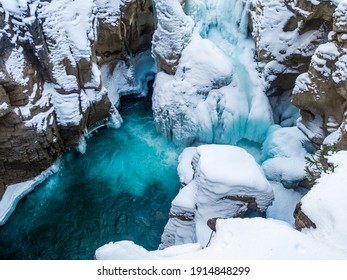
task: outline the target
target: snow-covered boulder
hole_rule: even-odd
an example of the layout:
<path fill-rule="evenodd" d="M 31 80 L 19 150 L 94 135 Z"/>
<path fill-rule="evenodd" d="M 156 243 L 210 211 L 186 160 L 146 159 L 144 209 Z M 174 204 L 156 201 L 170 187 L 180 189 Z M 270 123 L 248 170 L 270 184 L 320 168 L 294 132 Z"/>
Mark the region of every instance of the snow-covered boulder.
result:
<path fill-rule="evenodd" d="M 241 148 L 233 146 L 223 145 L 202 145 L 197 148 L 191 162 L 194 172 L 193 180 L 186 186 L 182 189 L 172 203 L 172 207 L 170 213 L 170 219 L 164 231 L 160 248 L 165 248 L 174 245 L 192 242 L 200 242 L 203 246 L 207 244 L 212 232 L 207 224 L 209 219 L 218 218 L 227 218 L 243 216 L 250 209 L 262 212 L 270 205 L 273 199 L 273 192 L 260 167 L 251 155 Z M 188 172 L 191 167 L 186 164 Z"/>
<path fill-rule="evenodd" d="M 180 182 L 182 186 L 183 187 L 189 184 L 193 179 L 194 174 L 194 170 L 192 164 L 193 157 L 196 152 L 197 147 L 189 147 L 185 149 L 184 149 L 180 156 L 179 157 L 179 161 L 177 169 L 178 174 Z"/>
<path fill-rule="evenodd" d="M 308 154 L 305 145 L 310 146 L 309 139 L 296 127 L 287 127 L 283 128 L 279 126 L 273 126 L 269 131 L 268 135 L 262 146 L 262 167 L 267 178 L 270 181 L 280 182 L 285 188 L 292 188 L 296 187 L 306 179 L 305 166 L 305 158 Z"/>

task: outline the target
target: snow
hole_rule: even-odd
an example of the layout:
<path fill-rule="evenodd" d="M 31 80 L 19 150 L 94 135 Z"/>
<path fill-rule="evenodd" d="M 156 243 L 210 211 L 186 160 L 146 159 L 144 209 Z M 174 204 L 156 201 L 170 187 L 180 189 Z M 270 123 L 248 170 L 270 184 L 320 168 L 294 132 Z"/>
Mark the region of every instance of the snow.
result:
<path fill-rule="evenodd" d="M 256 38 L 256 44 L 263 54 L 262 55 L 269 61 L 274 59 L 279 62 L 284 62 L 289 56 L 297 54 L 304 56 L 311 57 L 316 49 L 311 46 L 313 45 L 319 45 L 319 43 L 324 43 L 323 29 L 301 33 L 299 28 L 289 31 L 284 32 L 284 28 L 289 21 L 291 17 L 295 17 L 294 12 L 290 11 L 284 0 L 252 0 L 252 8 L 251 13 L 253 25 L 253 37 Z M 308 14 L 306 11 L 300 10 L 301 13 Z M 274 34 L 277 34 L 277 40 L 274 40 Z M 293 5 L 292 9 L 299 9 Z"/>
<path fill-rule="evenodd" d="M 190 259 L 194 260 L 205 259 L 223 259 L 254 260 L 299 260 L 320 259 L 324 260 L 329 259 L 345 259 L 347 255 L 345 252 L 332 248 L 317 240 L 297 231 L 284 222 L 268 219 L 259 218 L 247 219 L 235 218 L 237 219 L 219 219 L 217 222 L 217 232 L 213 237 L 209 247 L 202 249 L 200 244 L 188 244 L 179 246 L 175 246 L 159 251 L 154 251 L 150 252 L 132 242 L 126 241 L 111 243 L 96 250 L 95 257 L 100 260 L 123 259 Z"/>
<path fill-rule="evenodd" d="M 28 79 L 24 77 L 25 57 L 24 59 L 23 48 L 21 47 L 17 48 L 19 49 L 14 48 L 11 53 L 6 62 L 6 68 L 8 73 L 13 80 L 22 85 L 26 85 L 28 81 Z"/>
<path fill-rule="evenodd" d="M 19 14 L 26 9 L 28 0 L 1 0 L 1 3 L 4 9 L 9 12 Z"/>
<path fill-rule="evenodd" d="M 188 185 L 181 189 L 179 193 L 172 202 L 172 205 L 176 207 L 180 207 L 181 209 L 190 210 L 192 211 L 195 210 L 195 202 L 194 202 L 196 190 L 197 188 L 196 184 L 193 182 L 191 183 L 188 184 Z"/>
<path fill-rule="evenodd" d="M 335 22 L 335 26 L 337 27 L 338 31 L 339 29 L 346 30 L 347 24 L 347 1 L 345 0 L 341 0 L 334 14 Z M 336 29 L 335 31 L 337 31 Z"/>
<path fill-rule="evenodd" d="M 169 65 L 173 67 L 177 65 L 177 61 L 179 58 L 183 49 L 189 44 L 192 34 L 194 25 L 193 21 L 190 17 L 186 16 L 179 1 L 175 0 L 154 0 L 157 22 L 156 30 L 153 36 L 152 45 L 152 51 L 154 59 L 158 62 L 158 60 L 164 60 Z"/>
<path fill-rule="evenodd" d="M 314 119 L 307 123 L 303 124 L 301 116 L 297 121 L 297 127 L 310 139 L 324 139 L 324 136 L 325 134 L 323 130 L 323 120 L 321 116 L 315 114 Z"/>
<path fill-rule="evenodd" d="M 153 108 L 155 120 L 158 129 L 168 136 L 172 134 L 174 142 L 185 145 L 191 144 L 194 140 L 204 119 L 197 108 L 200 101 L 205 99 L 208 92 L 217 87 L 230 83 L 232 75 L 232 69 L 225 54 L 210 41 L 202 38 L 199 34 L 194 33 L 190 44 L 184 49 L 175 75 L 173 76 L 161 72 L 157 74 L 154 86 L 153 99 Z M 163 112 L 167 112 L 171 121 L 167 121 L 168 116 L 164 116 Z"/>
<path fill-rule="evenodd" d="M 339 58 L 335 65 L 336 65 L 336 69 L 333 74 L 333 78 L 334 82 L 338 84 L 347 80 L 347 54 L 345 54 L 340 57 Z"/>
<path fill-rule="evenodd" d="M 317 72 L 326 77 L 329 77 L 331 74 L 331 69 L 327 66 L 327 62 L 336 60 L 340 55 L 340 53 L 335 43 L 333 42 L 328 42 L 328 43 L 320 45 L 315 52 L 315 53 L 312 58 L 311 62 L 310 67 L 313 67 Z"/>
<path fill-rule="evenodd" d="M 171 246 L 192 243 L 196 243 L 196 231 L 194 218 L 196 209 L 195 198 L 197 190 L 197 184 L 193 181 L 179 191 L 179 193 L 172 202 L 172 205 L 170 211 L 170 217 L 164 229 L 164 231 L 161 237 L 161 244 L 159 245 L 159 249 L 163 249 Z"/>
<path fill-rule="evenodd" d="M 243 214 L 251 207 L 247 201 L 247 199 L 255 201 L 253 207 L 264 212 L 271 203 L 273 199 L 273 192 L 271 187 L 265 177 L 262 170 L 253 157 L 243 149 L 235 146 L 225 145 L 202 145 L 198 147 L 186 149 L 180 159 L 185 163 L 180 163 L 183 175 L 194 170 L 193 180 L 186 186 L 181 189 L 179 193 L 173 201 L 170 213 L 170 218 L 162 236 L 162 243 L 160 248 L 197 241 L 205 247 L 211 235 L 211 229 L 206 225 L 209 219 L 218 217 L 227 218 L 238 216 Z M 175 217 L 179 214 L 189 219 L 183 220 Z M 188 159 L 192 158 L 190 166 L 188 163 Z M 183 171 L 183 167 L 188 169 Z"/>
<path fill-rule="evenodd" d="M 46 131 L 47 131 L 48 126 L 50 126 L 53 124 L 54 118 L 53 114 L 54 110 L 54 108 L 52 107 L 47 110 L 47 111 L 39 113 L 35 115 L 30 119 L 25 121 L 24 124 L 26 126 L 31 127 L 35 127 L 36 131 L 39 133 L 43 133 Z"/>
<path fill-rule="evenodd" d="M 328 43 L 320 45 L 317 49 L 315 53 L 326 59 L 333 60 L 335 60 L 340 54 L 340 53 L 335 43 L 333 42 L 328 42 Z"/>
<path fill-rule="evenodd" d="M 115 0 L 111 1 L 107 0 L 94 0 L 95 5 L 98 7 L 97 12 L 97 14 L 98 18 L 105 22 L 105 23 L 110 24 L 113 26 L 118 26 L 120 21 L 119 20 L 121 16 L 121 10 L 120 12 L 121 7 L 132 0 Z"/>
<path fill-rule="evenodd" d="M 346 202 L 347 198 L 347 180 L 346 176 L 347 164 L 347 151 L 341 151 L 328 157 L 328 161 L 336 166 L 336 168 L 334 172 L 330 174 L 323 173 L 320 179 L 317 180 L 317 183 L 307 195 L 301 200 L 302 206 L 302 210 L 316 225 L 316 229 L 309 229 L 305 230 L 305 234 L 321 240 L 334 247 L 343 250 L 347 254 L 347 221 L 345 215 L 347 208 Z"/>
<path fill-rule="evenodd" d="M 175 143 L 185 146 L 198 143 L 209 143 L 236 144 L 244 138 L 251 141 L 260 143 L 264 141 L 268 129 L 273 122 L 271 108 L 267 98 L 264 93 L 264 84 L 257 71 L 253 56 L 253 41 L 247 38 L 247 13 L 249 1 L 222 1 L 188 1 L 185 6 L 187 13 L 193 17 L 195 22 L 195 28 L 190 42 L 182 51 L 176 73 L 172 76 L 163 73 L 158 74 L 154 85 L 153 108 L 156 123 L 159 130 L 168 137 L 172 137 Z M 165 49 L 169 50 L 171 46 L 167 45 Z M 161 60 L 156 57 L 157 61 L 160 65 Z M 159 16 L 158 25 L 162 24 Z M 174 51 L 171 57 L 175 57 Z"/>
<path fill-rule="evenodd" d="M 97 250 L 94 257 L 98 260 L 135 260 L 152 259 L 156 259 L 171 258 L 179 254 L 183 254 L 188 253 L 199 251 L 202 247 L 198 244 L 188 244 L 171 247 L 161 250 L 149 252 L 142 247 L 135 244 L 131 241 L 122 241 L 115 243 L 110 243 L 99 248 Z"/>
<path fill-rule="evenodd" d="M 225 193 L 231 185 L 233 189 L 234 195 L 243 196 L 248 194 L 247 190 L 239 188 L 250 188 L 249 192 L 253 195 L 253 192 L 269 192 L 270 188 L 268 183 L 264 176 L 262 171 L 252 156 L 245 151 L 244 149 L 233 146 L 219 145 L 202 145 L 197 148 L 196 156 L 198 157 L 199 163 L 196 170 L 206 183 L 213 183 L 214 185 L 213 191 L 217 194 Z M 260 201 L 257 202 L 261 205 Z"/>
<path fill-rule="evenodd" d="M 281 183 L 275 182 L 269 182 L 274 192 L 274 200 L 272 204 L 268 208 L 266 212 L 266 217 L 286 222 L 294 227 L 294 218 L 293 214 L 296 206 L 300 201 L 303 196 L 301 193 L 292 189 L 286 189 Z"/>
<path fill-rule="evenodd" d="M 41 183 L 48 177 L 54 173 L 58 172 L 59 168 L 59 161 L 57 163 L 31 180 L 7 186 L 6 190 L 0 201 L 0 226 L 6 223 L 7 220 L 15 209 L 16 206 L 19 200 L 34 189 L 38 185 Z"/>
<path fill-rule="evenodd" d="M 297 80 L 296 78 L 295 86 L 293 90 L 293 95 L 297 94 L 301 92 L 306 92 L 309 90 L 309 86 L 313 84 L 308 72 L 306 72 L 298 76 Z"/>
<path fill-rule="evenodd" d="M 51 96 L 54 109 L 56 113 L 57 119 L 58 124 L 63 126 L 72 125 L 79 125 L 80 121 L 81 121 L 82 117 L 79 107 L 80 101 L 79 94 L 75 93 L 67 94 L 60 94 L 55 90 L 54 85 L 46 83 L 44 90 L 47 90 Z"/>
<path fill-rule="evenodd" d="M 262 146 L 262 160 L 263 162 L 262 167 L 268 180 L 272 181 L 281 182 L 284 186 L 289 188 L 297 186 L 306 176 L 304 169 L 305 167 L 305 156 L 307 156 L 307 152 L 303 144 L 310 142 L 309 141 L 306 136 L 296 127 L 281 128 L 280 126 L 272 126 L 267 137 Z"/>
<path fill-rule="evenodd" d="M 179 157 L 178 161 L 179 161 L 177 169 L 179 178 L 182 185 L 183 186 L 185 186 L 189 184 L 193 179 L 194 171 L 191 163 L 194 155 L 196 152 L 196 147 L 189 147 L 185 149 L 184 149 L 180 156 Z"/>
<path fill-rule="evenodd" d="M 9 107 L 9 105 L 5 102 L 4 102 L 0 104 L 0 110 L 7 110 Z"/>

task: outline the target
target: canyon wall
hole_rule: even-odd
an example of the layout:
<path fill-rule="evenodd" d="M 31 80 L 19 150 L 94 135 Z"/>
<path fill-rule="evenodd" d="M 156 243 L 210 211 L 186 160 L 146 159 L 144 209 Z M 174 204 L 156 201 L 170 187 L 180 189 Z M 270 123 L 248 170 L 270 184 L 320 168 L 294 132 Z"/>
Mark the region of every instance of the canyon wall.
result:
<path fill-rule="evenodd" d="M 100 67 L 107 64 L 110 71 L 121 61 L 130 64 L 129 58 L 150 48 L 154 27 L 152 1 L 148 0 L 125 0 L 53 1 L 28 0 L 18 2 L 4 1 L 0 2 L 0 171 L 0 198 L 4 192 L 7 185 L 30 179 L 49 167 L 66 148 L 76 146 L 82 141 L 87 128 L 91 129 L 107 121 L 113 121 L 115 126 L 119 125 L 119 115 L 116 108 L 110 101 L 106 87 L 102 81 Z"/>

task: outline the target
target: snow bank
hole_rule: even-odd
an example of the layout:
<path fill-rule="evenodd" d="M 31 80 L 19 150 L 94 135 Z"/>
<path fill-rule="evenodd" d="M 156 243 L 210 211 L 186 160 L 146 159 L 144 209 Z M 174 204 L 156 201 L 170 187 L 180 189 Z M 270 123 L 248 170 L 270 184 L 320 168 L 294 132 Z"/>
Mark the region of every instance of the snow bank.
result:
<path fill-rule="evenodd" d="M 58 172 L 59 168 L 59 161 L 50 168 L 43 172 L 39 175 L 31 180 L 24 182 L 11 185 L 7 187 L 5 192 L 0 201 L 0 226 L 6 223 L 6 222 L 15 209 L 16 206 L 20 199 L 22 198 L 34 189 L 38 185 L 41 183 L 48 177 L 54 173 Z"/>
<path fill-rule="evenodd" d="M 199 103 L 204 100 L 209 92 L 214 88 L 219 88 L 230 83 L 232 75 L 232 68 L 227 58 L 221 50 L 209 40 L 201 38 L 200 34 L 194 33 L 189 45 L 184 49 L 175 75 L 169 75 L 163 72 L 158 73 L 155 81 L 153 95 L 153 109 L 155 121 L 158 128 L 162 133 L 168 137 L 173 137 L 174 142 L 185 145 L 191 144 L 198 134 L 200 123 L 204 121 L 204 116 L 196 109 Z"/>
<path fill-rule="evenodd" d="M 263 58 L 269 61 L 274 59 L 279 62 L 284 62 L 290 55 L 298 55 L 306 57 L 311 57 L 316 49 L 311 47 L 313 41 L 315 45 L 319 45 L 319 42 L 324 43 L 324 28 L 319 28 L 319 30 L 313 30 L 303 33 L 302 33 L 298 27 L 293 30 L 286 30 L 286 26 L 292 17 L 295 18 L 295 15 L 288 7 L 285 0 L 252 0 L 253 7 L 251 13 L 253 25 L 253 36 L 256 40 L 256 44 L 259 50 L 261 50 Z M 308 14 L 306 11 L 300 10 L 301 13 Z M 277 34 L 276 40 L 274 40 L 274 34 Z"/>
<path fill-rule="evenodd" d="M 270 219 L 255 218 L 253 219 L 219 219 L 217 222 L 217 231 L 208 247 L 202 250 L 198 243 L 171 247 L 160 251 L 149 252 L 131 242 L 123 242 L 111 243 L 100 248 L 96 252 L 95 257 L 98 259 L 202 259 L 235 259 L 244 260 L 248 259 L 253 260 L 277 260 L 281 259 L 286 260 L 291 259 L 295 260 L 304 259 L 346 259 L 347 253 L 332 248 L 317 240 L 295 230 L 285 223 Z"/>
<path fill-rule="evenodd" d="M 320 179 L 318 179 L 317 183 L 307 195 L 305 195 L 301 201 L 302 205 L 301 207 L 303 212 L 316 224 L 316 229 L 308 229 L 304 231 L 308 236 L 312 236 L 317 239 L 322 240 L 331 246 L 341 249 L 347 252 L 347 220 L 345 214 L 347 211 L 347 179 L 346 175 L 347 165 L 347 151 L 341 151 L 328 157 L 329 162 L 334 164 L 336 167 L 335 172 L 328 174 L 323 173 Z"/>

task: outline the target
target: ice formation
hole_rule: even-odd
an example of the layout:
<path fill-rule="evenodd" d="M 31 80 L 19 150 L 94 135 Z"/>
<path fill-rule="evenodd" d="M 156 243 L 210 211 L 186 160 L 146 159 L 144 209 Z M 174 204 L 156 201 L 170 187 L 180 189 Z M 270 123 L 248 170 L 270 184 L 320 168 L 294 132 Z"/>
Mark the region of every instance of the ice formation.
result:
<path fill-rule="evenodd" d="M 180 54 L 181 56 L 175 70 L 170 72 L 163 66 L 162 71 L 158 73 L 154 87 L 153 104 L 153 110 L 158 129 L 177 143 L 187 145 L 195 142 L 200 143 L 213 143 L 236 144 L 242 139 L 262 143 L 265 139 L 268 128 L 273 123 L 271 108 L 265 95 L 262 80 L 258 76 L 252 54 L 253 41 L 247 35 L 248 13 L 249 1 L 195 1 L 185 2 L 185 9 L 188 15 L 193 17 L 195 24 L 194 30 L 190 36 L 186 35 L 184 41 L 180 46 L 187 44 Z M 161 33 L 161 29 L 157 29 L 156 34 L 158 38 L 165 37 Z M 181 18 L 188 18 L 182 12 L 177 10 L 177 14 Z M 169 23 L 162 21 L 166 28 L 172 30 Z M 159 14 L 162 8 L 159 4 L 155 6 Z M 160 56 L 160 61 L 165 60 L 165 56 Z"/>

